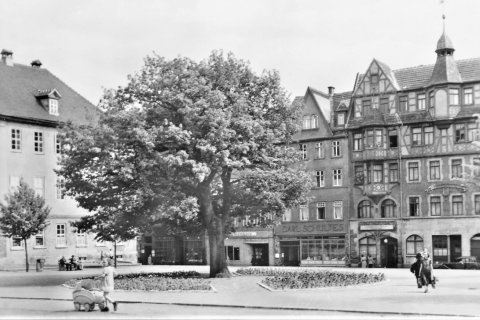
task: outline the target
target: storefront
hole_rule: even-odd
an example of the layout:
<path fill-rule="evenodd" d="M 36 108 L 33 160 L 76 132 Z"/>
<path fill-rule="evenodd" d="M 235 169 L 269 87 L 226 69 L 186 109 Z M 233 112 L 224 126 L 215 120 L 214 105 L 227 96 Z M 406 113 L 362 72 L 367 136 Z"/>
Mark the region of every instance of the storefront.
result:
<path fill-rule="evenodd" d="M 253 228 L 237 229 L 237 231 L 230 234 L 225 240 L 225 252 L 229 265 L 238 266 L 266 266 L 273 265 L 273 229 L 268 229 L 258 227 L 260 228 Z"/>
<path fill-rule="evenodd" d="M 295 222 L 283 223 L 275 227 L 275 262 L 277 265 L 318 266 L 346 266 L 346 248 L 345 231 L 346 229 L 344 221 L 315 221 L 313 222 Z"/>

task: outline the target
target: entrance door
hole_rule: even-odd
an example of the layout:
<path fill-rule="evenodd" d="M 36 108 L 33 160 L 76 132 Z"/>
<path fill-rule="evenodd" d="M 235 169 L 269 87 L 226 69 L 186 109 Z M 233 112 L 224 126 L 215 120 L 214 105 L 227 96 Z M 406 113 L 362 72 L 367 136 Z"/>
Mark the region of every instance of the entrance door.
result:
<path fill-rule="evenodd" d="M 397 256 L 398 244 L 397 239 L 391 237 L 388 237 L 381 239 L 380 250 L 380 267 L 395 268 L 397 267 Z"/>
<path fill-rule="evenodd" d="M 456 258 L 460 257 L 462 255 L 461 240 L 461 235 L 451 235 L 450 238 L 450 261 L 456 261 Z"/>
<path fill-rule="evenodd" d="M 300 242 L 298 241 L 284 241 L 280 242 L 280 252 L 283 263 L 283 265 L 288 266 L 299 266 L 300 262 Z"/>
<path fill-rule="evenodd" d="M 480 261 L 480 234 L 476 234 L 475 236 L 471 238 L 471 256 L 475 256 L 477 259 L 477 261 Z"/>
<path fill-rule="evenodd" d="M 252 245 L 253 250 L 251 263 L 252 261 L 252 266 L 267 266 L 269 265 L 268 244 L 254 244 L 256 245 Z"/>
<path fill-rule="evenodd" d="M 147 265 L 148 263 L 148 257 L 151 255 L 152 247 L 151 245 L 145 245 L 144 248 L 144 253 L 142 255 L 142 259 L 141 263 L 144 265 Z"/>

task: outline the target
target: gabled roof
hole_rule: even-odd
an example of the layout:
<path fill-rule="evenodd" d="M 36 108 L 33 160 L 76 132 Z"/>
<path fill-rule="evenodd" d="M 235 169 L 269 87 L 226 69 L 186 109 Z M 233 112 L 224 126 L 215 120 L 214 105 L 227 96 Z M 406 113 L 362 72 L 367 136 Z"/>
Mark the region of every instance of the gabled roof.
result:
<path fill-rule="evenodd" d="M 329 99 L 329 95 L 322 92 L 309 86 L 307 89 L 307 95 L 309 91 L 315 101 L 321 112 L 324 119 L 329 123 L 330 123 L 330 114 L 331 108 L 330 103 L 326 104 L 324 103 L 320 103 L 318 98 L 320 98 Z"/>
<path fill-rule="evenodd" d="M 100 111 L 91 103 L 46 69 L 42 68 L 35 68 L 20 64 L 15 64 L 9 67 L 0 61 L 0 117 L 3 116 L 36 121 L 57 122 L 66 122 L 70 120 L 79 124 L 83 124 L 90 123 L 93 119 L 97 119 Z M 38 96 L 48 94 L 58 95 L 59 101 L 59 116 L 50 115 L 48 111 L 43 108 L 38 98 Z"/>
<path fill-rule="evenodd" d="M 336 111 L 345 111 L 349 110 L 350 100 L 352 96 L 352 92 L 344 92 L 342 93 L 334 93 L 333 98 L 333 109 Z"/>

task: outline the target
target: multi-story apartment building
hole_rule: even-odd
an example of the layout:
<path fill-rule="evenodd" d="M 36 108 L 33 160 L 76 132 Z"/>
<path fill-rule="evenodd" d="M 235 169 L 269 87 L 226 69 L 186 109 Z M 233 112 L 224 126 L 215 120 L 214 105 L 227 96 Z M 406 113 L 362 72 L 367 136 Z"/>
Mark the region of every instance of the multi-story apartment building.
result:
<path fill-rule="evenodd" d="M 57 167 L 58 157 L 61 150 L 57 134 L 57 127 L 69 120 L 79 123 L 87 123 L 95 119 L 99 111 L 89 102 L 47 70 L 41 67 L 41 62 L 37 60 L 33 61 L 30 66 L 14 63 L 12 51 L 4 50 L 1 52 L 0 71 L 0 149 L 0 201 L 4 201 L 4 196 L 18 186 L 21 178 L 40 195 L 44 197 L 51 210 L 47 222 L 47 227 L 41 232 L 27 241 L 30 265 L 35 265 L 36 260 L 42 258 L 47 265 L 55 265 L 62 256 L 68 258 L 72 255 L 89 260 L 99 259 L 102 252 L 108 253 L 110 244 L 98 243 L 93 240 L 93 235 L 75 232 L 70 223 L 89 212 L 78 207 L 75 200 L 64 196 L 64 184 L 53 171 Z M 25 264 L 25 245 L 18 239 L 0 236 L 0 269 L 24 268 Z M 117 255 L 136 260 L 135 251 L 135 241 L 120 244 Z M 128 257 L 128 250 L 134 255 Z"/>
<path fill-rule="evenodd" d="M 298 97 L 296 101 L 303 104 L 303 116 L 301 130 L 294 138 L 300 149 L 304 167 L 311 175 L 314 185 L 309 195 L 309 202 L 297 208 L 289 210 L 283 215 L 283 221 L 274 228 L 275 242 L 275 264 L 292 265 L 313 265 L 322 266 L 345 265 L 348 242 L 348 215 L 350 203 L 349 190 L 350 183 L 348 141 L 346 126 L 346 122 L 351 93 L 344 93 L 336 94 L 333 87 L 329 87 L 328 95 L 312 88 L 308 88 L 304 97 Z"/>
<path fill-rule="evenodd" d="M 352 105 L 348 117 L 349 147 L 351 154 L 352 187 L 351 191 L 353 209 L 350 213 L 350 257 L 355 258 L 363 254 L 375 258 L 377 266 L 395 267 L 410 264 L 417 252 L 426 247 L 432 254 L 434 263 L 450 261 L 459 256 L 480 256 L 480 201 L 479 170 L 475 168 L 474 163 L 480 161 L 480 149 L 471 142 L 478 138 L 478 120 L 475 115 L 480 113 L 480 58 L 455 61 L 454 56 L 454 45 L 444 32 L 437 43 L 435 64 L 393 70 L 387 65 L 375 59 L 371 62 L 366 72 L 357 77 L 352 98 Z"/>

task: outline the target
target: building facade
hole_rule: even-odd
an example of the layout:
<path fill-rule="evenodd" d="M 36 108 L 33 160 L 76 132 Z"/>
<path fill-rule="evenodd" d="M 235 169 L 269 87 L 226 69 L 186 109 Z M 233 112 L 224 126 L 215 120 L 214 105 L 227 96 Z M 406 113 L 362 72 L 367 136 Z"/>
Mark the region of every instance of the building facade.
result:
<path fill-rule="evenodd" d="M 45 259 L 46 265 L 55 265 L 62 256 L 69 258 L 72 254 L 86 261 L 98 261 L 101 255 L 109 253 L 112 248 L 110 244 L 96 242 L 91 234 L 77 233 L 69 223 L 89 213 L 85 210 L 79 208 L 74 200 L 64 196 L 64 183 L 55 173 L 61 148 L 57 135 L 58 126 L 70 120 L 80 123 L 88 123 L 98 115 L 98 110 L 89 102 L 48 71 L 41 67 L 41 62 L 37 60 L 33 61 L 30 66 L 14 63 L 12 51 L 3 50 L 0 65 L 0 146 L 0 201 L 4 201 L 4 196 L 16 188 L 22 178 L 38 194 L 45 198 L 47 206 L 51 208 L 46 227 L 42 232 L 27 241 L 30 265 L 35 265 L 36 259 Z M 25 268 L 25 250 L 23 242 L 18 239 L 0 236 L 0 270 Z M 118 243 L 117 254 L 119 258 L 136 260 L 136 250 L 134 242 Z"/>
<path fill-rule="evenodd" d="M 480 149 L 471 142 L 478 139 L 478 120 L 475 115 L 480 113 L 480 58 L 455 61 L 454 56 L 454 45 L 444 32 L 437 43 L 435 64 L 392 70 L 384 63 L 374 59 L 366 71 L 357 78 L 348 119 L 349 147 L 351 151 L 352 193 L 353 209 L 350 213 L 350 257 L 357 260 L 360 255 L 371 256 L 379 267 L 400 267 L 410 264 L 414 259 L 416 253 L 426 248 L 432 253 L 434 264 L 451 261 L 460 256 L 477 256 L 480 260 L 480 206 L 479 167 L 474 164 L 480 162 Z"/>
<path fill-rule="evenodd" d="M 303 103 L 301 131 L 293 138 L 299 146 L 302 158 L 302 167 L 310 173 L 313 181 L 313 187 L 309 194 L 309 201 L 300 207 L 289 210 L 284 214 L 281 224 L 276 225 L 274 230 L 275 244 L 275 263 L 279 265 L 324 266 L 345 266 L 347 262 L 348 232 L 348 215 L 350 204 L 349 187 L 350 183 L 348 141 L 346 122 L 351 93 L 336 94 L 333 87 L 329 87 L 328 94 L 309 87 L 304 97 L 297 98 L 297 103 Z"/>

